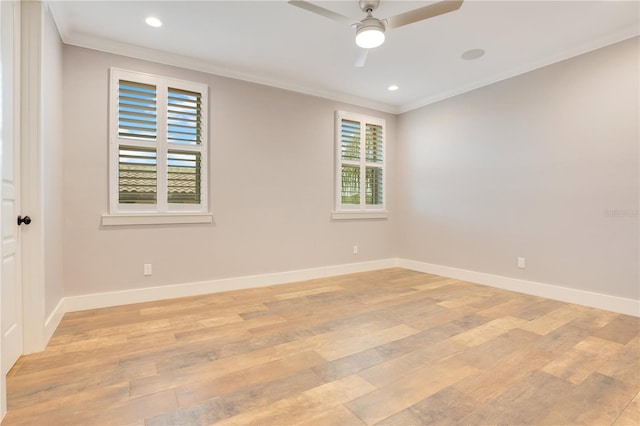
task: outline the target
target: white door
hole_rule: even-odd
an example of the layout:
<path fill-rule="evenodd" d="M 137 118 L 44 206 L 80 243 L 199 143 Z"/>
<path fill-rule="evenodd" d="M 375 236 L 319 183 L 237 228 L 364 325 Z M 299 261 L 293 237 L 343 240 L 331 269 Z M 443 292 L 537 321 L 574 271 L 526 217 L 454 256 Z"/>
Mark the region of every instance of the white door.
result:
<path fill-rule="evenodd" d="M 23 303 L 22 296 L 20 255 L 20 233 L 17 222 L 17 216 L 21 214 L 19 199 L 20 190 L 19 183 L 20 170 L 19 117 L 19 51 L 19 38 L 15 30 L 19 29 L 19 3 L 12 1 L 0 1 L 0 31 L 1 115 L 0 128 L 2 165 L 1 166 L 2 183 L 1 190 L 1 239 L 0 252 L 1 264 L 0 319 L 1 339 L 0 344 L 2 381 L 23 351 L 23 324 L 22 311 Z"/>

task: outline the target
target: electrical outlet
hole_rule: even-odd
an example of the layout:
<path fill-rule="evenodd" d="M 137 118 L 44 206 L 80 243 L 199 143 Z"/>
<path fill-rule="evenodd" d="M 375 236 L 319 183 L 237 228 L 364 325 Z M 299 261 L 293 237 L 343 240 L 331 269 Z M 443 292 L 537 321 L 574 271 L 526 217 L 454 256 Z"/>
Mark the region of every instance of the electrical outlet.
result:
<path fill-rule="evenodd" d="M 144 264 L 144 276 L 148 276 L 152 275 L 152 264 Z"/>
<path fill-rule="evenodd" d="M 524 269 L 525 267 L 525 258 L 523 257 L 518 257 L 517 262 L 518 269 L 519 268 Z"/>
<path fill-rule="evenodd" d="M 359 250 L 358 246 L 356 245 L 354 245 L 353 248 L 353 254 L 356 255 L 358 254 Z"/>

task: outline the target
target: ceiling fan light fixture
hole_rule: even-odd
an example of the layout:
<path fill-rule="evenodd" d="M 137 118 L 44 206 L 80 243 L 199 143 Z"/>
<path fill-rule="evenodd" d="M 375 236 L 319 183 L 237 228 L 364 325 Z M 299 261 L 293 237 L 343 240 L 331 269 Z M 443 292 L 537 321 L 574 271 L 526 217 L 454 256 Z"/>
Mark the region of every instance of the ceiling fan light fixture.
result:
<path fill-rule="evenodd" d="M 357 26 L 355 43 L 360 47 L 368 49 L 377 47 L 383 44 L 385 40 L 385 27 L 384 23 L 377 19 L 372 17 L 367 17 Z"/>

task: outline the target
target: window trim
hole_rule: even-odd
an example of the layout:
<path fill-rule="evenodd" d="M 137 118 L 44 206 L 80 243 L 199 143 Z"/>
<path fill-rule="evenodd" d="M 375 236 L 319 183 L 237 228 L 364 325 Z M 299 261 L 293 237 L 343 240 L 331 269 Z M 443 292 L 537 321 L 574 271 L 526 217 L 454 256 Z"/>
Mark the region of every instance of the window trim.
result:
<path fill-rule="evenodd" d="M 381 118 L 343 111 L 336 111 L 335 116 L 335 167 L 334 174 L 335 186 L 334 209 L 331 215 L 332 220 L 388 219 L 387 205 L 387 165 L 386 153 L 387 149 L 386 120 Z M 342 205 L 342 178 L 341 173 L 343 161 L 341 154 L 341 135 L 343 119 L 359 122 L 361 135 L 359 167 L 361 171 L 361 176 L 365 173 L 367 164 L 365 152 L 366 146 L 366 124 L 379 125 L 383 128 L 383 156 L 382 163 L 376 163 L 382 170 L 382 180 L 383 184 L 382 193 L 382 205 L 367 205 L 365 191 L 366 179 L 361 178 L 360 205 Z"/>
<path fill-rule="evenodd" d="M 102 226 L 114 226 L 137 225 L 158 225 L 181 224 L 214 224 L 212 213 L 180 213 L 162 214 L 158 213 L 152 214 L 146 214 L 136 213 L 134 214 L 103 214 L 101 221 Z"/>
<path fill-rule="evenodd" d="M 102 216 L 102 225 L 181 223 L 210 223 L 214 221 L 209 211 L 208 192 L 209 159 L 208 118 L 208 85 L 199 83 L 111 67 L 110 72 L 109 105 L 109 175 L 108 183 L 109 203 L 109 213 Z M 131 140 L 119 138 L 118 127 L 118 101 L 120 80 L 126 80 L 144 84 L 150 84 L 156 87 L 157 105 L 157 137 L 155 142 L 140 140 L 134 140 L 133 146 L 147 146 L 155 148 L 157 161 L 157 188 L 166 187 L 167 160 L 163 157 L 173 150 L 200 152 L 200 204 L 169 203 L 166 195 L 157 190 L 157 200 L 155 204 L 119 203 L 119 146 L 128 144 Z M 201 143 L 196 147 L 179 144 L 172 144 L 167 141 L 167 95 L 169 87 L 200 93 L 201 97 Z"/>

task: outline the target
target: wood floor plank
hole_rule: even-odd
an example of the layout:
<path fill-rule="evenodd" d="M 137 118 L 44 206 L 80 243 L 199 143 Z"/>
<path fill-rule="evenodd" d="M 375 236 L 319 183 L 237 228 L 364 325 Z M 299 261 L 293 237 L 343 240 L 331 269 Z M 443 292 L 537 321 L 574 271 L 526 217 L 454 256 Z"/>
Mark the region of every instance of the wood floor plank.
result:
<path fill-rule="evenodd" d="M 515 328 L 524 328 L 528 325 L 527 321 L 509 316 L 505 316 L 491 321 L 452 337 L 454 341 L 470 346 L 477 346 L 503 334 Z"/>
<path fill-rule="evenodd" d="M 360 426 L 365 424 L 360 419 L 343 405 L 336 405 L 316 416 L 302 419 L 297 425 L 300 426 L 336 425 L 349 426 Z"/>
<path fill-rule="evenodd" d="M 640 387 L 640 337 L 637 336 L 631 340 L 618 352 L 607 360 L 598 370 L 599 373 L 612 377 L 630 384 L 636 387 Z"/>
<path fill-rule="evenodd" d="M 141 396 L 159 392 L 165 390 L 200 381 L 204 378 L 211 380 L 238 371 L 254 366 L 284 358 L 283 354 L 273 347 L 269 347 L 255 351 L 215 360 L 208 363 L 200 363 L 182 368 L 161 373 L 155 376 L 148 377 L 138 380 L 131 381 L 130 386 L 130 391 L 132 396 Z"/>
<path fill-rule="evenodd" d="M 4 424 L 29 425 L 44 425 L 81 424 L 86 418 L 86 413 L 96 412 L 105 406 L 114 406 L 129 399 L 129 391 L 128 382 L 122 382 L 114 385 L 109 385 L 96 389 L 89 388 L 89 390 L 70 393 L 66 392 L 57 392 L 38 402 L 20 406 L 16 404 L 9 411 L 3 422 Z"/>
<path fill-rule="evenodd" d="M 475 399 L 484 403 L 498 397 L 507 389 L 512 385 L 537 370 L 548 364 L 553 358 L 551 354 L 528 348 L 522 348 L 502 358 L 501 362 L 467 377 L 464 378 L 454 385 L 455 388 Z"/>
<path fill-rule="evenodd" d="M 599 367 L 606 361 L 597 354 L 586 352 L 575 348 L 559 357 L 554 359 L 541 369 L 542 371 L 568 381 L 574 384 L 579 384 L 592 374 Z"/>
<path fill-rule="evenodd" d="M 556 403 L 547 415 L 542 418 L 541 423 L 550 424 L 589 424 L 593 425 L 612 424 L 637 394 L 637 389 L 630 385 L 618 380 L 595 372 L 583 382 L 564 394 Z"/>
<path fill-rule="evenodd" d="M 326 363 L 326 360 L 314 351 L 307 351 L 258 365 L 223 376 L 217 379 L 204 379 L 181 386 L 175 390 L 180 407 L 184 407 L 221 395 L 236 392 L 241 389 L 254 386 L 275 380 L 282 376 L 286 376 Z"/>
<path fill-rule="evenodd" d="M 613 423 L 614 426 L 637 426 L 640 422 L 640 391 L 632 401 L 623 411 Z"/>
<path fill-rule="evenodd" d="M 441 362 L 413 369 L 409 374 L 404 375 L 374 391 L 369 393 L 346 404 L 346 406 L 368 425 L 377 423 L 407 408 L 419 401 L 428 397 L 466 377 L 476 372 L 476 368 L 451 360 L 445 360 Z"/>
<path fill-rule="evenodd" d="M 413 425 L 438 425 L 459 424 L 464 417 L 465 417 L 480 404 L 465 394 L 450 386 L 434 394 L 427 398 L 422 400 L 386 419 L 378 423 L 379 426 L 389 426 L 396 425 L 400 426 Z"/>
<path fill-rule="evenodd" d="M 225 419 L 218 424 L 223 425 L 272 424 L 297 424 L 305 419 L 322 415 L 327 409 L 354 399 L 361 395 L 376 389 L 357 375 L 353 375 L 317 387 L 294 396 L 276 402 L 267 406 Z"/>
<path fill-rule="evenodd" d="M 576 318 L 576 312 L 570 306 L 566 305 L 561 307 L 529 321 L 521 327 L 522 329 L 536 333 L 541 335 L 545 335 L 570 322 Z"/>
<path fill-rule="evenodd" d="M 444 340 L 433 345 L 416 350 L 371 367 L 359 373 L 363 377 L 371 383 L 379 387 L 383 387 L 389 385 L 402 377 L 409 375 L 413 375 L 416 369 L 419 369 L 426 365 L 432 365 L 437 362 L 450 357 L 450 356 L 460 352 L 465 348 L 462 344 L 448 340 Z"/>
<path fill-rule="evenodd" d="M 492 367 L 501 362 L 503 357 L 507 356 L 521 348 L 526 347 L 537 339 L 537 335 L 533 333 L 519 329 L 512 329 L 498 336 L 479 345 L 467 348 L 456 356 L 471 365 L 479 369 L 484 369 Z"/>
<path fill-rule="evenodd" d="M 398 268 L 230 292 L 67 313 L 44 352 L 21 357 L 7 376 L 8 413 L 1 425 L 84 425 L 204 425 L 217 424 L 302 425 L 543 424 L 636 425 L 640 419 L 640 322 L 637 318 Z"/>
<path fill-rule="evenodd" d="M 638 330 L 640 330 L 640 318 L 622 315 L 619 315 L 609 323 L 593 334 L 594 336 L 613 341 L 618 343 L 625 344 L 637 336 Z"/>
<path fill-rule="evenodd" d="M 557 395 L 562 395 L 572 390 L 572 385 L 561 379 L 539 371 L 534 371 L 507 389 L 496 398 L 474 410 L 468 415 L 461 419 L 461 423 L 477 425 L 492 424 L 505 424 L 522 425 L 533 424 L 556 403 Z"/>

